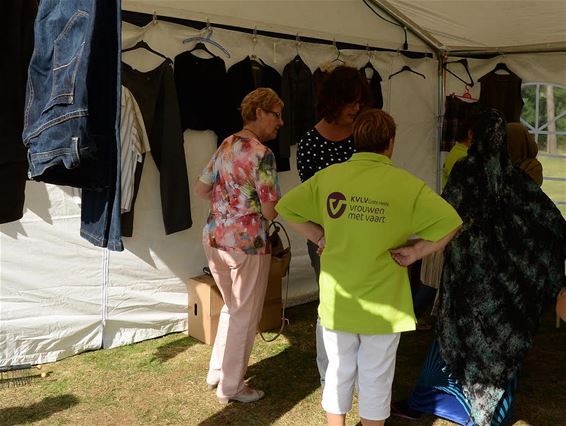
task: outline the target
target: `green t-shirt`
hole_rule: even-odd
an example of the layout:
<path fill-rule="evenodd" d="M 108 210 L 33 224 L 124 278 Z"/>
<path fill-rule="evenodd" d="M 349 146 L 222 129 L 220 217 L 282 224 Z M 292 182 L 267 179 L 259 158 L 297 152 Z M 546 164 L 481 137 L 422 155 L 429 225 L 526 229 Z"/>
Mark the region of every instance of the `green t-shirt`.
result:
<path fill-rule="evenodd" d="M 442 188 L 443 190 L 448 180 L 448 178 L 455 163 L 460 159 L 467 156 L 468 147 L 458 141 L 452 148 L 447 155 L 444 164 L 443 168 L 442 181 Z"/>
<path fill-rule="evenodd" d="M 386 156 L 372 153 L 356 153 L 346 162 L 329 166 L 285 195 L 276 206 L 276 210 L 287 220 L 299 223 L 311 221 L 322 225 L 325 231 L 326 246 L 321 258 L 319 317 L 323 326 L 329 329 L 362 334 L 385 334 L 415 329 L 415 322 L 407 269 L 398 265 L 390 256 L 389 250 L 404 244 L 414 233 L 426 240 L 437 241 L 462 223 L 454 209 L 422 181 L 402 169 L 396 168 Z"/>

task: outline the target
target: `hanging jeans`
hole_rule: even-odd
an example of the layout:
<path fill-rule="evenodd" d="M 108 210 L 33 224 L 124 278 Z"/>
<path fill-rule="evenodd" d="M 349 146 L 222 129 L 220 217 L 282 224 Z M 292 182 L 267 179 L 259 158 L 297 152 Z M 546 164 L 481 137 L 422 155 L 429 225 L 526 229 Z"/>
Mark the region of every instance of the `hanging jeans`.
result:
<path fill-rule="evenodd" d="M 96 245 L 114 250 L 123 250 L 120 235 L 120 154 L 119 131 L 120 91 L 120 2 L 103 0 L 41 0 L 35 24 L 35 47 L 29 67 L 23 137 L 29 163 L 28 178 L 40 181 L 82 188 L 81 236 Z"/>

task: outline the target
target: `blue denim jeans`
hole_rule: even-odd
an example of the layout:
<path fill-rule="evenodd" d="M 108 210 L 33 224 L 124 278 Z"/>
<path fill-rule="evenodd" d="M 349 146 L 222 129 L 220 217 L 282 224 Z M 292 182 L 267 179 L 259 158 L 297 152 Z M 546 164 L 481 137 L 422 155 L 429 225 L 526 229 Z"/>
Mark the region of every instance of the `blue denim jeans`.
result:
<path fill-rule="evenodd" d="M 97 10 L 91 50 L 90 67 L 94 72 L 87 81 L 90 95 L 89 109 L 95 113 L 90 116 L 89 126 L 99 134 L 111 135 L 108 141 L 108 161 L 101 163 L 107 167 L 106 171 L 109 184 L 103 189 L 83 189 L 81 213 L 81 236 L 95 245 L 117 251 L 123 251 L 123 244 L 121 238 L 121 188 L 120 157 L 121 153 L 120 132 L 121 83 L 121 1 L 96 0 Z M 106 94 L 99 93 L 99 90 L 107 90 Z"/>
<path fill-rule="evenodd" d="M 35 47 L 29 67 L 23 137 L 28 153 L 29 168 L 28 175 L 31 179 L 82 188 L 81 235 L 95 245 L 115 250 L 123 250 L 120 235 L 120 145 L 119 136 L 120 92 L 120 1 L 96 0 L 41 0 L 35 24 Z"/>

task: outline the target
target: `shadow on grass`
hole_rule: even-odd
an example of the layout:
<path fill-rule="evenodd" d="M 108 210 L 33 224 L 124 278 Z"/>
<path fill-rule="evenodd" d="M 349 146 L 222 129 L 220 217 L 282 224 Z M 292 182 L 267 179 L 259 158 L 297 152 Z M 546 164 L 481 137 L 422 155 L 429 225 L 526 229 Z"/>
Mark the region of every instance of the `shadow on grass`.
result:
<path fill-rule="evenodd" d="M 246 374 L 247 382 L 251 387 L 265 390 L 266 396 L 263 400 L 250 404 L 231 403 L 221 411 L 198 424 L 204 426 L 231 425 L 264 425 L 273 423 L 320 387 L 319 377 L 315 359 L 315 330 L 316 312 L 312 308 L 298 307 L 292 309 L 289 316 L 291 324 L 286 327 L 283 334 L 289 340 L 290 346 L 276 355 L 262 360 L 249 367 Z"/>
<path fill-rule="evenodd" d="M 232 403 L 198 425 L 205 426 L 230 425 L 261 425 L 272 424 L 319 388 L 319 379 L 315 359 L 315 333 L 316 303 L 292 308 L 288 313 L 292 324 L 283 331 L 291 346 L 276 355 L 262 360 L 248 368 L 247 376 L 249 385 L 266 391 L 266 397 L 260 401 L 248 404 Z M 513 422 L 520 421 L 539 426 L 552 426 L 564 424 L 564 409 L 566 402 L 564 364 L 566 349 L 566 327 L 563 323 L 560 329 L 554 328 L 554 313 L 550 310 L 545 313 L 533 347 L 525 361 L 516 395 L 515 413 Z M 396 368 L 392 397 L 394 401 L 407 398 L 412 391 L 422 367 L 427 351 L 434 337 L 434 331 L 403 333 L 397 354 Z M 418 421 L 411 421 L 390 416 L 386 424 L 392 426 L 429 426 L 433 425 L 446 426 L 457 424 L 424 414 Z M 312 396 L 313 400 L 305 406 L 315 406 L 321 411 L 319 396 Z M 350 420 L 358 414 L 354 410 L 347 415 Z M 310 424 L 316 424 L 319 418 L 311 418 Z"/>
<path fill-rule="evenodd" d="M 42 401 L 26 406 L 4 408 L 0 410 L 0 424 L 4 426 L 10 426 L 28 423 L 35 422 L 45 419 L 56 413 L 70 408 L 79 403 L 79 399 L 71 394 L 67 394 L 54 397 L 45 397 Z"/>
<path fill-rule="evenodd" d="M 162 363 L 164 363 L 173 358 L 184 352 L 189 348 L 197 343 L 194 339 L 192 339 L 187 336 L 168 343 L 157 348 L 157 349 L 151 361 L 152 362 L 156 360 Z"/>

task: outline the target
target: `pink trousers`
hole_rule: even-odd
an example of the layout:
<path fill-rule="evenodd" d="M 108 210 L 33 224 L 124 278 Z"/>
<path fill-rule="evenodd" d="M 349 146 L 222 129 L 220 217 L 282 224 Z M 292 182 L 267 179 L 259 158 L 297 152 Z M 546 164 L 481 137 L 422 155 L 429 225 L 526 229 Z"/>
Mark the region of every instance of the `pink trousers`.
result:
<path fill-rule="evenodd" d="M 248 255 L 223 251 L 205 245 L 204 248 L 212 274 L 224 300 L 224 305 L 221 311 L 217 332 L 211 356 L 207 378 L 209 384 L 218 383 L 217 392 L 218 397 L 231 397 L 239 393 L 244 387 L 243 379 L 246 372 L 248 363 L 262 311 L 266 290 L 270 266 L 271 255 Z"/>

